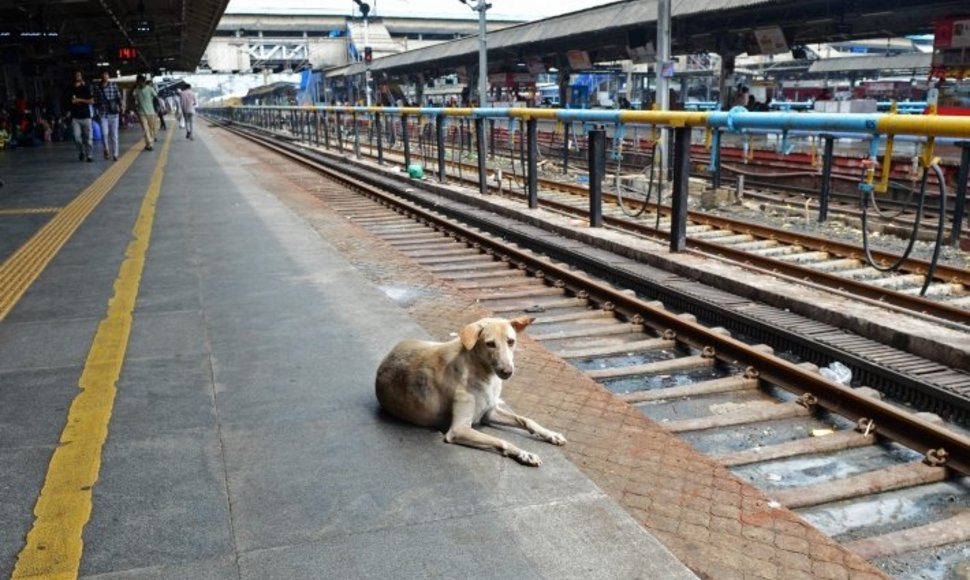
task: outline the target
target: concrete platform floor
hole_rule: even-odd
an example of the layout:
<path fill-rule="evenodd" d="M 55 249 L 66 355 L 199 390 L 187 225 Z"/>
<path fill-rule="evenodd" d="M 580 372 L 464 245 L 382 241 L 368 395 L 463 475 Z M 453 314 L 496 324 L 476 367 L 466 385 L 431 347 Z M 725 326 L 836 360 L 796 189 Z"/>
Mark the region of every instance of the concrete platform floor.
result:
<path fill-rule="evenodd" d="M 38 577 L 147 578 L 689 578 L 695 575 L 558 448 L 503 430 L 502 436 L 544 457 L 541 469 L 526 468 L 498 455 L 442 443 L 440 433 L 396 423 L 380 415 L 373 393 L 374 369 L 387 350 L 401 338 L 433 336 L 337 250 L 343 239 L 330 238 L 251 176 L 256 160 L 227 151 L 210 130 L 200 128 L 195 142 L 173 133 L 151 153 L 140 152 L 134 134 L 127 135 L 132 165 L 78 227 L 0 323 L 0 483 L 0 577 L 33 571 Z M 65 145 L 0 154 L 0 210 L 66 206 L 106 165 L 79 164 Z M 111 348 L 122 355 L 115 395 L 92 406 L 108 414 L 107 435 L 93 459 L 96 484 L 65 490 L 44 488 L 59 472 L 70 477 L 93 467 L 82 457 L 52 464 L 52 456 L 85 444 L 76 426 L 64 427 L 78 412 L 77 397 L 98 390 L 84 379 L 105 364 L 102 354 Z M 43 532 L 70 546 L 70 513 L 77 501 L 90 501 L 79 561 L 55 543 L 24 548 L 41 490 L 57 507 Z M 0 213 L 0 259 L 7 260 L 58 213 Z M 127 290 L 138 294 L 127 322 L 121 298 Z M 128 267 L 144 249 L 143 271 L 133 276 Z M 106 319 L 131 326 L 127 334 L 101 322 Z M 39 567 L 14 569 L 19 554 Z M 571 425 L 548 425 L 568 435 Z M 104 345 L 104 332 L 119 340 Z"/>

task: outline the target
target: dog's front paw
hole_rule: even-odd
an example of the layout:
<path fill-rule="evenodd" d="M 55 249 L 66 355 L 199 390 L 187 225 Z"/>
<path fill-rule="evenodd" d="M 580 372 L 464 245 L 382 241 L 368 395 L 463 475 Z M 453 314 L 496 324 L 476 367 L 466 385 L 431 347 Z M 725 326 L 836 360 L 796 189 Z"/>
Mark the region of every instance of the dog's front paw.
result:
<path fill-rule="evenodd" d="M 525 451 L 520 450 L 515 454 L 511 456 L 520 463 L 524 465 L 537 467 L 541 465 L 542 462 L 538 455 Z"/>
<path fill-rule="evenodd" d="M 566 444 L 567 442 L 566 438 L 562 434 L 554 432 L 550 432 L 543 438 L 548 442 L 552 444 L 561 446 Z"/>

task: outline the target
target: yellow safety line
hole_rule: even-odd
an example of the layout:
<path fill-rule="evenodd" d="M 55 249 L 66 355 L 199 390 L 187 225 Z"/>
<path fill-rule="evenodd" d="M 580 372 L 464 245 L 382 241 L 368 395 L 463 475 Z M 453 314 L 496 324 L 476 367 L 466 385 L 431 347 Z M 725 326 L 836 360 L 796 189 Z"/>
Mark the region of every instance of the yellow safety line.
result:
<path fill-rule="evenodd" d="M 59 207 L 42 207 L 38 208 L 20 208 L 0 209 L 0 215 L 14 215 L 31 214 L 54 213 L 60 212 L 63 208 Z"/>
<path fill-rule="evenodd" d="M 137 146 L 133 146 L 127 153 L 100 176 L 76 198 L 59 212 L 12 255 L 0 265 L 0 322 L 6 317 L 33 282 L 91 212 L 102 200 L 132 164 L 137 156 Z"/>
<path fill-rule="evenodd" d="M 114 285 L 114 295 L 109 301 L 106 315 L 99 325 L 79 380 L 80 391 L 72 402 L 60 442 L 51 459 L 45 481 L 34 509 L 35 521 L 27 537 L 26 545 L 19 554 L 12 578 L 75 579 L 78 575 L 83 549 L 82 534 L 92 511 L 92 489 L 99 476 L 102 446 L 106 438 L 116 392 L 116 383 L 122 369 L 132 323 L 132 317 L 148 248 L 165 166 L 173 132 L 168 135 L 160 154 Z"/>

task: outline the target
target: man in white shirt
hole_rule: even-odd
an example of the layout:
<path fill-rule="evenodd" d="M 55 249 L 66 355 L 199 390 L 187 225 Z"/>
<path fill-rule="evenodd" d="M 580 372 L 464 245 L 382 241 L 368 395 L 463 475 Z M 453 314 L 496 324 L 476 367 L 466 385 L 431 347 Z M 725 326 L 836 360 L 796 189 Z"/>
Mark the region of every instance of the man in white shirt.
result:
<path fill-rule="evenodd" d="M 186 135 L 189 140 L 193 140 L 193 132 L 195 111 L 198 104 L 196 95 L 191 89 L 191 85 L 186 84 L 182 90 L 180 96 L 180 103 L 183 117 L 187 133 Z"/>

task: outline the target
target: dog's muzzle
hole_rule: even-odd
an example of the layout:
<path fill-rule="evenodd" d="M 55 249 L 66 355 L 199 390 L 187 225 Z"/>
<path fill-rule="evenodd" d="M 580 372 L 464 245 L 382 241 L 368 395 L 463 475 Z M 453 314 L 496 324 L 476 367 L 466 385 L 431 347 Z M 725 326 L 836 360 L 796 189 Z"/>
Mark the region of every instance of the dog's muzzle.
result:
<path fill-rule="evenodd" d="M 506 380 L 510 378 L 513 374 L 513 370 L 509 369 L 497 369 L 496 373 L 502 380 Z"/>

